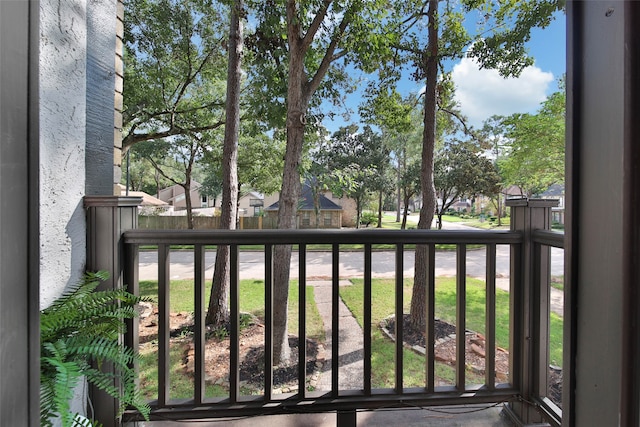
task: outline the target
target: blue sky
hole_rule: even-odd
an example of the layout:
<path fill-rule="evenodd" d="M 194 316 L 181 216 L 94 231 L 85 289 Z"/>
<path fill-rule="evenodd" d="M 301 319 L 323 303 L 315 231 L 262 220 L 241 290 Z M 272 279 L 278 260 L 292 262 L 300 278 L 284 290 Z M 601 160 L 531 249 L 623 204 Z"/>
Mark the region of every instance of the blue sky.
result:
<path fill-rule="evenodd" d="M 566 22 L 564 14 L 557 14 L 556 19 L 544 30 L 535 29 L 528 44 L 529 52 L 535 59 L 534 65 L 525 69 L 518 78 L 503 79 L 496 70 L 479 70 L 474 62 L 466 58 L 453 64 L 452 71 L 453 79 L 456 86 L 456 98 L 463 113 L 473 126 L 481 126 L 483 121 L 493 115 L 508 115 L 516 113 L 534 113 L 547 96 L 558 90 L 558 81 L 566 71 L 566 36 L 565 32 Z M 332 133 L 339 127 L 349 123 L 357 123 L 358 117 L 355 112 L 346 123 L 339 116 L 332 122 L 325 120 L 324 124 Z M 400 91 L 404 94 L 420 91 L 423 85 L 404 78 Z M 346 104 L 356 112 L 360 97 L 356 94 L 351 94 Z"/>

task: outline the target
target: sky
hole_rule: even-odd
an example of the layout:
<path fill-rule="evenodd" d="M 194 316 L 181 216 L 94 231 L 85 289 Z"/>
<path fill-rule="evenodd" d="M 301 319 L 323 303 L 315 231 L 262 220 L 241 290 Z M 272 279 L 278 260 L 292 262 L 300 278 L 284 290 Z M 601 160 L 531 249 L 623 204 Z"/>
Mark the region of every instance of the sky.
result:
<path fill-rule="evenodd" d="M 472 125 L 480 126 L 484 120 L 494 115 L 509 115 L 515 113 L 535 112 L 548 95 L 558 90 L 558 80 L 565 74 L 566 66 L 565 18 L 560 14 L 546 30 L 535 30 L 528 46 L 530 53 L 535 59 L 534 65 L 526 68 L 518 78 L 503 79 L 496 70 L 480 70 L 474 61 L 464 58 L 453 66 L 452 76 L 456 87 L 456 99 L 459 103 L 463 114 L 467 116 Z"/>
<path fill-rule="evenodd" d="M 558 90 L 558 82 L 566 70 L 566 38 L 565 34 L 566 20 L 563 14 L 558 14 L 550 26 L 543 30 L 534 29 L 528 46 L 529 52 L 535 59 L 534 65 L 526 68 L 518 78 L 503 79 L 495 70 L 480 70 L 473 60 L 466 58 L 452 64 L 452 75 L 456 90 L 456 99 L 460 106 L 462 113 L 467 117 L 470 124 L 475 127 L 481 127 L 484 120 L 494 115 L 508 115 L 516 113 L 535 113 L 547 96 Z M 402 94 L 416 93 L 423 89 L 424 85 L 404 78 L 399 89 Z M 332 122 L 325 119 L 324 125 L 332 132 L 347 123 L 338 118 Z M 359 98 L 352 95 L 346 104 L 356 112 Z M 357 114 L 352 114 L 349 123 L 358 122 Z"/>

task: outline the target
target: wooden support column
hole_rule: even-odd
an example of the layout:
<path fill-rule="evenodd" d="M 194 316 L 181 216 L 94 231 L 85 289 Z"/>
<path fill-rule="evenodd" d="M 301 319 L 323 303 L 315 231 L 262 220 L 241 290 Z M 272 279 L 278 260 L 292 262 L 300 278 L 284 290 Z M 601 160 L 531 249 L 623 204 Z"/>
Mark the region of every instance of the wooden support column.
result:
<path fill-rule="evenodd" d="M 511 230 L 523 233 L 522 247 L 512 247 L 510 258 L 511 265 L 510 272 L 510 318 L 511 340 L 510 344 L 511 380 L 525 400 L 530 401 L 534 398 L 539 376 L 538 359 L 537 355 L 542 345 L 541 340 L 549 338 L 539 331 L 540 323 L 541 301 L 537 281 L 541 274 L 549 275 L 539 271 L 540 264 L 544 264 L 548 271 L 550 254 L 549 247 L 542 248 L 538 259 L 546 259 L 547 263 L 538 263 L 532 235 L 535 230 L 551 230 L 551 208 L 559 205 L 557 200 L 523 198 L 507 200 L 506 206 L 511 208 Z M 521 402 L 512 402 L 505 409 L 518 425 L 527 425 L 543 421 L 540 413 L 531 405 Z"/>
<path fill-rule="evenodd" d="M 101 284 L 98 289 L 118 289 L 123 287 L 123 277 L 125 256 L 122 235 L 124 231 L 137 228 L 138 218 L 137 208 L 143 199 L 136 197 L 98 196 L 85 196 L 84 203 L 87 213 L 87 271 L 93 271 L 104 270 L 109 272 L 109 279 Z M 91 389 L 90 394 L 95 417 L 104 427 L 115 427 L 120 425 L 120 420 L 116 420 L 118 405 L 117 401 L 99 390 Z"/>

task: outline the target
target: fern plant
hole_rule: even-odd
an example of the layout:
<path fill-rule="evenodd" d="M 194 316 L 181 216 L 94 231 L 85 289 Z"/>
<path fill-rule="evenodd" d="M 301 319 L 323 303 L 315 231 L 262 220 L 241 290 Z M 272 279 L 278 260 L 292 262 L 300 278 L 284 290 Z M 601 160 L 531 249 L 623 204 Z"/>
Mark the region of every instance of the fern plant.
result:
<path fill-rule="evenodd" d="M 82 377 L 111 396 L 119 399 L 120 405 L 119 417 L 127 406 L 134 406 L 147 420 L 150 410 L 136 387 L 136 374 L 131 366 L 138 357 L 137 352 L 123 345 L 120 338 L 125 330 L 124 320 L 137 316 L 135 305 L 143 299 L 122 290 L 94 291 L 100 282 L 108 278 L 108 272 L 101 271 L 96 273 L 86 273 L 81 281 L 69 289 L 49 307 L 40 312 L 41 340 L 41 391 L 40 420 L 42 426 L 52 426 L 52 420 L 58 415 L 63 427 L 87 425 L 78 414 L 71 413 L 70 406 L 74 391 Z M 114 367 L 113 372 L 104 372 L 99 369 L 104 362 L 111 362 Z M 121 386 L 114 386 L 114 381 Z"/>

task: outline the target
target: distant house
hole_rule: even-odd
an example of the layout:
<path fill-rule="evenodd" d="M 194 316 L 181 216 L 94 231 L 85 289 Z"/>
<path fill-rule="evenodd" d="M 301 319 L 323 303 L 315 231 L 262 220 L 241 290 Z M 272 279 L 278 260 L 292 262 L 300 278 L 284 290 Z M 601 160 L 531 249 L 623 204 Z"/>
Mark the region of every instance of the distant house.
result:
<path fill-rule="evenodd" d="M 175 210 L 179 210 L 186 209 L 186 197 L 184 188 L 177 184 L 158 191 L 160 192 L 156 197 L 174 207 Z M 191 185 L 190 195 L 192 207 L 195 209 L 200 208 L 207 208 L 214 207 L 214 200 L 204 195 L 200 195 L 200 191 L 201 184 L 192 180 Z"/>
<path fill-rule="evenodd" d="M 319 218 L 316 217 L 312 190 L 308 185 L 304 185 L 301 194 L 298 206 L 297 221 L 297 227 L 301 229 L 316 228 L 316 223 L 318 228 L 341 228 L 342 224 L 343 208 L 339 205 L 322 194 L 319 195 Z M 276 219 L 278 214 L 279 204 L 278 200 L 264 209 L 265 217 L 272 219 Z M 273 200 L 273 195 L 266 200 Z"/>
<path fill-rule="evenodd" d="M 552 215 L 552 221 L 555 223 L 564 224 L 565 204 L 565 188 L 563 184 L 553 184 L 544 192 L 539 195 L 540 198 L 545 199 L 554 199 L 559 201 L 559 205 L 556 207 L 552 207 L 551 211 Z"/>
<path fill-rule="evenodd" d="M 254 191 L 251 191 L 246 194 L 240 197 L 238 204 L 238 215 L 244 217 L 251 217 L 260 215 L 264 208 L 264 195 Z"/>
<path fill-rule="evenodd" d="M 341 227 L 355 227 L 356 225 L 357 207 L 355 199 L 348 197 L 339 197 L 333 194 L 329 191 L 322 193 L 325 197 L 341 207 L 342 211 Z"/>
<path fill-rule="evenodd" d="M 127 191 L 125 186 L 121 184 L 117 184 L 120 189 L 120 194 L 123 196 L 134 197 L 138 197 L 142 198 L 142 202 L 139 207 L 139 211 L 143 213 L 150 210 L 164 210 L 169 209 L 170 205 L 166 202 L 148 194 L 144 192 L 140 191 Z"/>
<path fill-rule="evenodd" d="M 471 212 L 472 204 L 470 199 L 462 197 L 461 197 L 451 205 L 450 209 L 452 209 L 458 212 L 462 212 L 467 213 Z"/>

